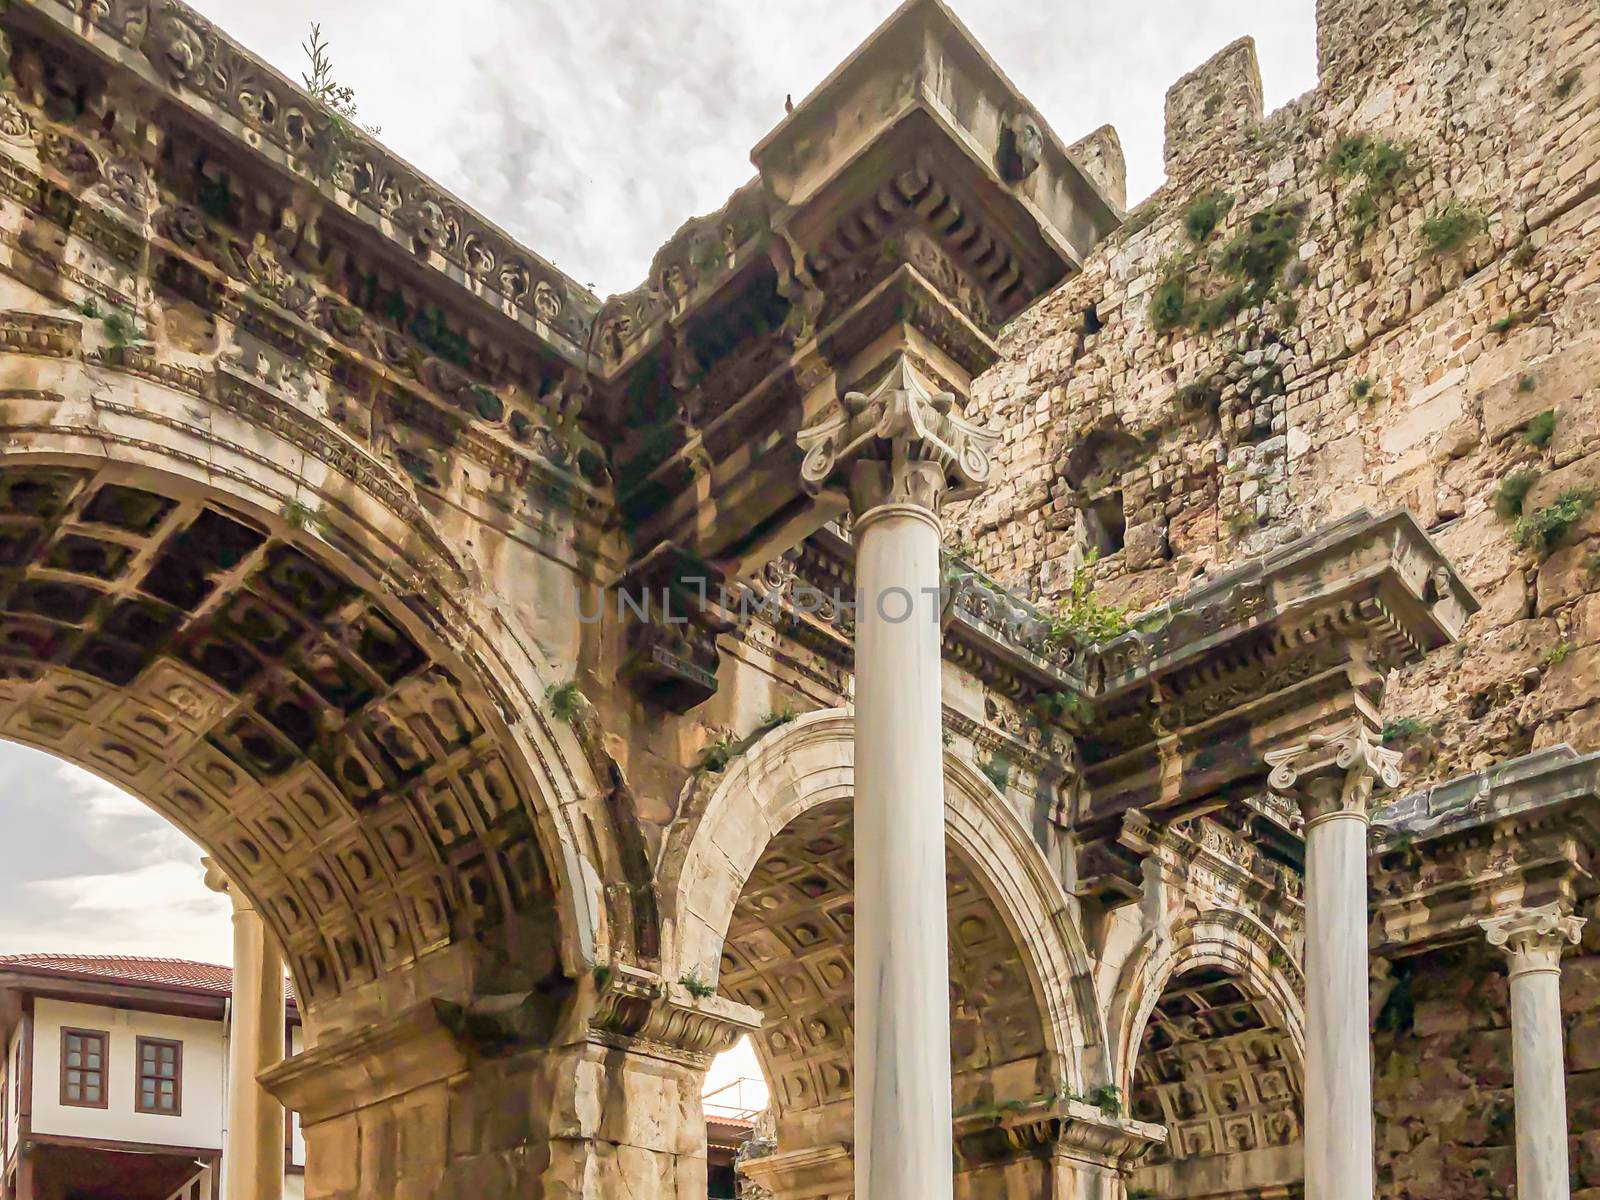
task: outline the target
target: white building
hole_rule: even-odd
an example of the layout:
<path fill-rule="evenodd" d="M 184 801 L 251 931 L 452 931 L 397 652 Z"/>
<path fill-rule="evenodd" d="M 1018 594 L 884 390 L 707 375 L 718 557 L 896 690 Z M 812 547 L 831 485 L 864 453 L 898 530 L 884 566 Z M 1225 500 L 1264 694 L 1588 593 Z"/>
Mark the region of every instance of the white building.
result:
<path fill-rule="evenodd" d="M 228 1019 L 232 973 L 230 968 L 175 959 L 36 954 L 0 957 L 0 1043 L 6 1047 L 0 1092 L 0 1200 L 224 1200 L 221 1164 L 227 1149 Z M 290 1125 L 285 1166 L 285 1200 L 301 1200 L 305 1150 L 297 1127 Z M 290 998 L 284 1035 L 287 1054 L 301 1049 L 299 1016 Z"/>

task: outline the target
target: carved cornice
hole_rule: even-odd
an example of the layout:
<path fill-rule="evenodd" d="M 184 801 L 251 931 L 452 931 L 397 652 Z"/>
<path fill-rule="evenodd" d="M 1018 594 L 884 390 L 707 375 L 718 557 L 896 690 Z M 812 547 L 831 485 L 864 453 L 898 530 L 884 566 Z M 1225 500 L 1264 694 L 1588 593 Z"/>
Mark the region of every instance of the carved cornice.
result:
<path fill-rule="evenodd" d="M 1600 846 L 1600 754 L 1580 756 L 1563 744 L 1412 794 L 1373 813 L 1372 896 L 1372 945 L 1376 953 L 1400 955 L 1476 937 L 1482 922 L 1510 908 L 1545 909 L 1554 904 L 1567 913 L 1600 892 L 1595 859 Z"/>
<path fill-rule="evenodd" d="M 1504 951 L 1508 960 L 1510 978 L 1537 973 L 1559 973 L 1561 957 L 1566 947 L 1579 944 L 1585 919 L 1572 915 L 1560 902 L 1535 908 L 1520 908 L 1479 922 L 1490 945 Z"/>
<path fill-rule="evenodd" d="M 1093 1166 L 1114 1173 L 1128 1173 L 1151 1149 L 1166 1144 L 1167 1132 L 1163 1127 L 1108 1114 L 1099 1107 L 1074 1098 L 1043 1097 L 1027 1103 L 997 1106 L 994 1110 L 962 1114 L 954 1120 L 958 1159 L 966 1166 L 1007 1161 L 1021 1157 L 1033 1157 L 1043 1150 L 1072 1164 Z"/>
<path fill-rule="evenodd" d="M 1304 907 L 1304 879 L 1300 872 L 1265 855 L 1254 841 L 1208 818 L 1197 818 L 1161 827 L 1137 809 L 1124 814 L 1120 843 L 1141 858 L 1152 855 L 1178 880 L 1199 885 L 1207 877 L 1214 881 L 1212 888 L 1233 892 L 1298 922 Z"/>
<path fill-rule="evenodd" d="M 762 1013 L 712 993 L 702 995 L 689 991 L 689 982 L 671 983 L 652 973 L 620 963 L 608 968 L 588 1023 L 590 1041 L 704 1069 L 716 1055 L 730 1048 L 739 1038 L 762 1027 Z"/>
<path fill-rule="evenodd" d="M 412 1006 L 388 1020 L 353 1032 L 320 1039 L 318 1044 L 264 1072 L 260 1083 L 288 1108 L 300 1114 L 306 1127 L 363 1108 L 467 1070 L 470 1053 L 443 1021 L 435 1004 L 427 1002 Z"/>
<path fill-rule="evenodd" d="M 457 289 L 464 298 L 515 320 L 572 362 L 581 362 L 589 324 L 599 304 L 592 295 L 347 121 L 338 122 L 300 87 L 248 52 L 180 0 L 103 0 L 83 10 L 52 0 L 19 0 L 12 6 L 32 30 L 51 40 L 68 40 L 119 69 L 124 79 L 173 107 L 236 156 L 279 173 L 286 181 L 322 192 L 373 236 L 391 242 L 397 257 L 423 260 L 443 285 Z"/>

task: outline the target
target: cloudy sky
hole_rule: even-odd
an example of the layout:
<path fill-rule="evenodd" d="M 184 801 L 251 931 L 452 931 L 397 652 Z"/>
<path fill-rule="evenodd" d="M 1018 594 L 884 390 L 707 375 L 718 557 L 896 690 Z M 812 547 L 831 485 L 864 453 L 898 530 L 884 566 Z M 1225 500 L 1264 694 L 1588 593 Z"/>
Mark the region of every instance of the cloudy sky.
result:
<path fill-rule="evenodd" d="M 355 89 L 363 121 L 381 126 L 383 141 L 580 282 L 604 294 L 640 283 L 654 251 L 688 217 L 715 209 L 752 174 L 748 150 L 783 116 L 785 95 L 802 98 L 894 9 L 891 0 L 833 0 L 780 4 L 764 0 L 310 0 L 189 0 L 250 48 L 298 80 L 304 64 L 300 45 L 313 18 L 320 20 L 341 80 Z M 1129 161 L 1130 197 L 1142 198 L 1160 183 L 1163 97 L 1169 84 L 1241 34 L 1256 37 L 1269 109 L 1314 85 L 1314 0 L 952 0 L 956 12 L 1068 143 L 1109 121 L 1119 129 Z"/>
<path fill-rule="evenodd" d="M 742 0 L 287 0 L 189 0 L 244 44 L 296 79 L 305 67 L 301 45 L 314 17 L 331 45 L 338 78 L 355 89 L 363 122 L 380 125 L 385 142 L 527 245 L 602 295 L 637 285 L 655 249 L 688 217 L 715 209 L 752 174 L 748 151 L 783 115 L 785 95 L 801 99 L 894 8 L 890 0 L 848 0 L 787 4 Z M 0 954 L 31 950 L 167 954 L 226 962 L 230 951 L 226 901 L 202 888 L 196 848 L 181 834 L 111 786 L 34 752 L 1 745 Z M 954 0 L 958 13 L 1061 137 L 1070 142 L 1108 121 L 1118 128 L 1128 160 L 1130 200 L 1140 199 L 1160 184 L 1163 92 L 1181 75 L 1241 34 L 1256 37 L 1269 110 L 1315 84 L 1313 0 Z"/>

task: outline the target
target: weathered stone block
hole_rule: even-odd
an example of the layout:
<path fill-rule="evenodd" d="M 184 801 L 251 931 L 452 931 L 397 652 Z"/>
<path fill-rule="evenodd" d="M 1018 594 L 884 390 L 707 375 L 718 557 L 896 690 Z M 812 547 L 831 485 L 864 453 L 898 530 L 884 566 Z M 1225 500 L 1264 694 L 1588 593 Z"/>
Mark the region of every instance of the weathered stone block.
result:
<path fill-rule="evenodd" d="M 1539 361 L 1516 366 L 1505 376 L 1484 388 L 1482 398 L 1486 434 L 1492 442 L 1524 427 L 1532 417 L 1551 408 L 1560 414 L 1600 379 L 1600 342 L 1587 342 L 1559 351 Z"/>

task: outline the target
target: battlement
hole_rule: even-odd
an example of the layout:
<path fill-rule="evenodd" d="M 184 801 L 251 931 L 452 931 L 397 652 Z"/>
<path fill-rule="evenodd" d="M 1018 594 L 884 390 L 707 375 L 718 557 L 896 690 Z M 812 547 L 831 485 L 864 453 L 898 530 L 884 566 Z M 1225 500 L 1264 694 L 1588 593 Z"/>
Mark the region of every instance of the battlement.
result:
<path fill-rule="evenodd" d="M 1105 124 L 1069 147 L 1068 154 L 1101 188 L 1118 207 L 1125 209 L 1127 205 L 1126 161 L 1119 137 L 1113 125 Z"/>
<path fill-rule="evenodd" d="M 1326 83 L 1360 71 L 1382 57 L 1377 51 L 1392 45 L 1397 38 L 1408 36 L 1434 19 L 1441 18 L 1440 6 L 1427 0 L 1317 0 L 1316 9 L 1318 75 Z"/>
<path fill-rule="evenodd" d="M 1195 154 L 1234 137 L 1259 124 L 1263 117 L 1263 90 L 1253 37 L 1244 37 L 1233 42 L 1197 68 L 1179 79 L 1167 92 L 1165 106 L 1165 164 L 1169 175 Z"/>

